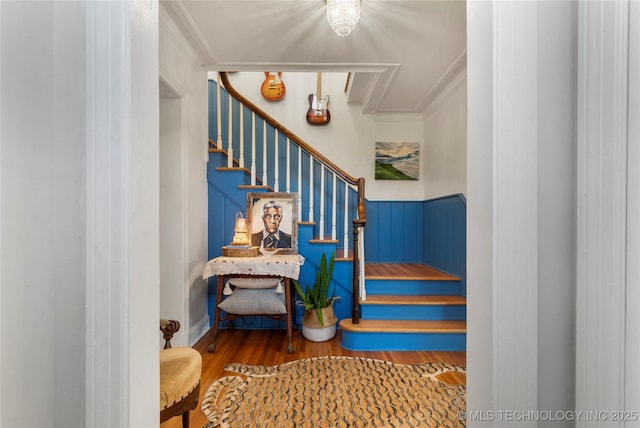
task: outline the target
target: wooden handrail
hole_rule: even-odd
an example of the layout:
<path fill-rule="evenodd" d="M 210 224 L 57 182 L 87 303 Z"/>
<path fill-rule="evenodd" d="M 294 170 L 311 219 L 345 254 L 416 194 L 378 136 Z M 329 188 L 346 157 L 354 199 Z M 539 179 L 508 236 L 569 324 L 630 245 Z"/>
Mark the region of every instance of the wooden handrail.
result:
<path fill-rule="evenodd" d="M 365 191 L 365 179 L 361 177 L 358 179 L 357 186 L 357 193 L 358 199 L 357 203 L 358 207 L 358 218 L 362 223 L 361 228 L 366 224 L 366 220 L 365 197 L 364 199 Z"/>

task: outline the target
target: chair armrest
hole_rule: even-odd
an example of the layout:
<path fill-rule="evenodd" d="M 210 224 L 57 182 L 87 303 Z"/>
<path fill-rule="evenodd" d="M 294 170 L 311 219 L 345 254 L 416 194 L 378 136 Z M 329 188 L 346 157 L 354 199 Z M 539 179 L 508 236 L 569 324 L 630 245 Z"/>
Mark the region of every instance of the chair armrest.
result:
<path fill-rule="evenodd" d="M 179 321 L 175 320 L 161 319 L 160 322 L 160 329 L 163 333 L 163 337 L 165 341 L 164 349 L 171 348 L 170 340 L 176 332 L 180 329 L 180 325 Z"/>

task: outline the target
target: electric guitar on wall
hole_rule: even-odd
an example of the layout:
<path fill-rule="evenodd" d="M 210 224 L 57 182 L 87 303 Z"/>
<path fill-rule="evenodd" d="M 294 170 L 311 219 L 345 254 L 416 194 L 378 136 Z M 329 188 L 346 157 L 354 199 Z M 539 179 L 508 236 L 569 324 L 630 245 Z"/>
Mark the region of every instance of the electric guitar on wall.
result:
<path fill-rule="evenodd" d="M 261 86 L 261 93 L 264 98 L 268 101 L 273 102 L 281 100 L 285 96 L 286 90 L 285 86 L 281 78 L 282 72 L 264 72 L 265 78 Z"/>
<path fill-rule="evenodd" d="M 306 117 L 307 122 L 312 125 L 327 125 L 330 121 L 330 113 L 328 109 L 329 95 L 326 95 L 323 99 L 321 92 L 321 73 L 317 72 L 317 94 L 309 94 L 308 98 L 310 107 L 307 112 Z"/>

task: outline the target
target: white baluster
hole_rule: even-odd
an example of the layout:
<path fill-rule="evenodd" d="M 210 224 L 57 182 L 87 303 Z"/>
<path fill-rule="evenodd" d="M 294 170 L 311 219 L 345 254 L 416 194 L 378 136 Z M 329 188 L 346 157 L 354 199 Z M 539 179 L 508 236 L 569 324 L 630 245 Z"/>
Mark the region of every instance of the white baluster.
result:
<path fill-rule="evenodd" d="M 302 188 L 302 150 L 300 146 L 298 146 L 298 153 L 297 186 L 299 195 L 298 212 L 298 220 L 302 222 L 302 197 L 303 193 Z"/>
<path fill-rule="evenodd" d="M 262 183 L 265 187 L 267 184 L 267 130 L 266 132 L 267 125 L 266 121 L 263 120 L 263 162 L 262 179 Z"/>
<path fill-rule="evenodd" d="M 286 192 L 290 194 L 290 160 L 291 162 L 290 155 L 290 141 L 288 137 L 286 139 Z"/>
<path fill-rule="evenodd" d="M 227 165 L 230 169 L 233 165 L 233 158 L 232 135 L 232 98 L 230 93 L 228 96 L 228 139 L 227 158 L 228 160 Z"/>
<path fill-rule="evenodd" d="M 240 150 L 239 159 L 239 167 L 244 169 L 244 134 L 243 113 L 244 107 L 242 103 L 239 103 L 240 110 L 239 115 L 240 130 L 239 133 L 239 152 Z"/>
<path fill-rule="evenodd" d="M 320 218 L 319 237 L 320 241 L 325 239 L 324 232 L 324 222 L 325 214 L 324 216 L 325 202 L 325 182 L 324 178 L 325 174 L 325 168 L 323 164 L 319 164 L 321 165 L 320 186 Z"/>
<path fill-rule="evenodd" d="M 255 154 L 256 147 L 255 124 L 255 112 L 252 112 L 252 126 L 251 149 L 251 185 L 254 186 L 256 185 L 256 152 Z"/>
<path fill-rule="evenodd" d="M 279 151 L 279 143 L 278 132 L 277 128 L 274 128 L 274 191 L 279 193 L 279 155 L 278 157 Z"/>
<path fill-rule="evenodd" d="M 348 202 L 349 198 L 349 189 L 348 184 L 345 180 L 344 201 L 344 226 L 343 241 L 344 247 L 343 247 L 345 258 L 348 254 L 349 248 L 349 220 L 348 216 L 349 206 Z"/>
<path fill-rule="evenodd" d="M 333 185 L 332 194 L 333 194 L 332 201 L 332 206 L 331 233 L 331 238 L 332 240 L 336 240 L 336 233 L 337 235 L 336 226 L 336 175 L 337 174 L 333 173 L 333 178 L 332 187 Z"/>
<path fill-rule="evenodd" d="M 313 158 L 310 154 L 309 156 L 310 160 L 309 185 L 309 216 L 308 221 L 313 223 L 314 219 L 313 209 L 314 207 L 314 200 L 313 177 Z"/>
<path fill-rule="evenodd" d="M 222 125 L 221 120 L 221 88 L 220 73 L 217 73 L 217 111 L 216 109 L 217 117 L 217 140 L 216 144 L 218 149 L 221 149 L 223 145 L 221 135 L 221 129 Z"/>

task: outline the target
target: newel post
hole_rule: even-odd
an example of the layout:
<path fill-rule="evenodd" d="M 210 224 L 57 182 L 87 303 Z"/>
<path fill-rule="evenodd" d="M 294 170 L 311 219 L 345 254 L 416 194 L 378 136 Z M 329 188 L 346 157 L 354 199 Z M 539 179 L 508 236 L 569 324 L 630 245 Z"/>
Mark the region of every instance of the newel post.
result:
<path fill-rule="evenodd" d="M 352 324 L 358 324 L 360 319 L 360 266 L 361 268 L 359 249 L 360 249 L 359 238 L 360 229 L 366 225 L 366 219 L 365 200 L 364 196 L 365 192 L 365 179 L 361 177 L 357 181 L 357 218 L 353 220 L 353 270 L 352 285 L 353 289 L 352 296 Z"/>
<path fill-rule="evenodd" d="M 365 225 L 366 221 L 359 219 L 353 219 L 353 270 L 352 285 L 353 289 L 352 296 L 352 324 L 358 324 L 360 319 L 360 280 L 359 282 L 360 274 L 360 266 L 359 243 L 359 236 L 360 228 Z"/>

